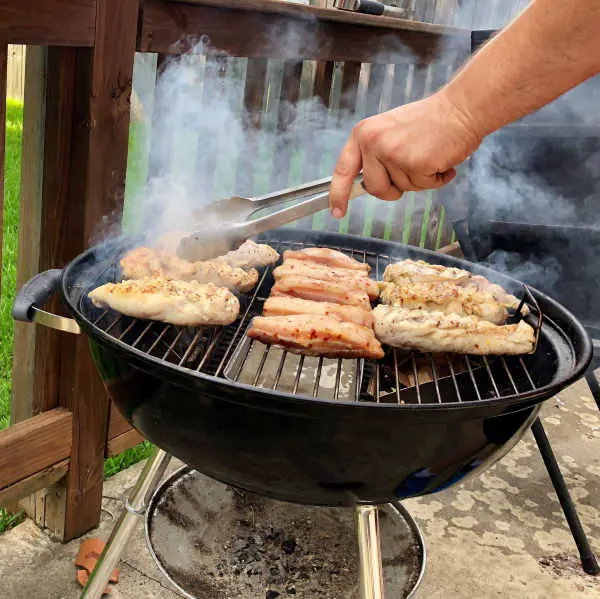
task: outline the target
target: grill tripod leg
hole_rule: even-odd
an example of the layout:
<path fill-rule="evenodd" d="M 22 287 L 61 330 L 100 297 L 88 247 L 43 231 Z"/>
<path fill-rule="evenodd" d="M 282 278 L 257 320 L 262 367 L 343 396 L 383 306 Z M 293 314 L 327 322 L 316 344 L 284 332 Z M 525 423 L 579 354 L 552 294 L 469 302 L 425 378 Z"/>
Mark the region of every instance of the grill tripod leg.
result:
<path fill-rule="evenodd" d="M 600 567 L 592 550 L 588 539 L 580 521 L 575 505 L 571 497 L 540 419 L 538 417 L 532 426 L 532 431 L 565 516 L 579 552 L 583 569 L 587 574 L 596 575 L 600 573 Z"/>
<path fill-rule="evenodd" d="M 384 599 L 383 571 L 382 564 L 381 545 L 378 512 L 378 507 L 371 505 L 357 505 L 356 512 L 360 567 L 360 580 L 362 595 L 362 599 Z"/>
<path fill-rule="evenodd" d="M 146 464 L 134 488 L 130 494 L 121 515 L 115 525 L 103 551 L 79 599 L 100 599 L 108 584 L 112 572 L 117 565 L 128 541 L 131 536 L 140 517 L 145 511 L 147 503 L 156 487 L 163 477 L 171 456 L 160 449 L 156 448 Z"/>
<path fill-rule="evenodd" d="M 600 384 L 597 379 L 595 373 L 594 367 L 594 363 L 587 371 L 585 375 L 586 380 L 591 392 L 594 399 L 599 409 L 600 409 Z"/>

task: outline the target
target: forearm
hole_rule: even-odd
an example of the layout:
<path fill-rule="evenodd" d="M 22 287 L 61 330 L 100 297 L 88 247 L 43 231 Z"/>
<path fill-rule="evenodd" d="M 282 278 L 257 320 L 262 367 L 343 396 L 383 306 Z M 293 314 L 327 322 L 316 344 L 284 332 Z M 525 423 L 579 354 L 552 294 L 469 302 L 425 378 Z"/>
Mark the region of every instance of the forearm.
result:
<path fill-rule="evenodd" d="M 573 87 L 600 72 L 600 0 L 533 0 L 530 6 L 507 28 L 482 48 L 441 92 L 464 114 L 466 120 L 477 135 L 482 138 L 503 126 L 531 113 L 545 105 Z"/>

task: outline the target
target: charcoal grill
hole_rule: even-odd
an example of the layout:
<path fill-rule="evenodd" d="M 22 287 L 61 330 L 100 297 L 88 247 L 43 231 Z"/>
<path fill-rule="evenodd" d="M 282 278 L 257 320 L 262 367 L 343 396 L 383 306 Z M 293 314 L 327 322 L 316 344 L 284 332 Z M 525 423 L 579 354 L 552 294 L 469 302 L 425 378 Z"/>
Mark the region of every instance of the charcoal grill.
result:
<path fill-rule="evenodd" d="M 391 261 L 410 257 L 462 268 L 484 275 L 524 299 L 531 311 L 527 318 L 537 331 L 536 351 L 527 356 L 486 358 L 455 356 L 441 367 L 433 355 L 402 354 L 389 348 L 382 362 L 304 358 L 244 341 L 248 323 L 259 312 L 273 282 L 270 268 L 264 271 L 255 290 L 241 299 L 240 319 L 230 327 L 191 329 L 133 319 L 93 307 L 86 294 L 98 285 L 119 279 L 119 256 L 139 241 L 114 240 L 80 255 L 64 270 L 36 277 L 22 289 L 15 303 L 14 318 L 52 322 L 52 317 L 38 308 L 59 283 L 66 304 L 81 330 L 89 336 L 94 359 L 109 394 L 132 425 L 161 449 L 144 480 L 152 480 L 166 452 L 216 480 L 276 499 L 313 505 L 358 506 L 365 597 L 381 597 L 380 570 L 377 565 L 377 505 L 439 491 L 494 463 L 511 449 L 536 418 L 542 403 L 582 375 L 591 360 L 591 343 L 582 325 L 562 306 L 544 294 L 486 268 L 425 250 L 377 240 L 288 228 L 271 232 L 260 239 L 280 249 L 327 245 L 369 263 L 377 277 Z M 252 380 L 245 379 L 244 365 L 252 357 L 257 364 Z M 419 363 L 429 361 L 430 382 L 420 381 Z M 401 375 L 401 364 L 408 364 L 409 385 Z M 143 506 L 146 489 L 143 484 L 136 496 Z M 275 368 L 272 380 L 265 377 L 265 366 Z M 65 329 L 64 318 L 55 326 Z M 280 388 L 286 379 L 291 388 Z"/>

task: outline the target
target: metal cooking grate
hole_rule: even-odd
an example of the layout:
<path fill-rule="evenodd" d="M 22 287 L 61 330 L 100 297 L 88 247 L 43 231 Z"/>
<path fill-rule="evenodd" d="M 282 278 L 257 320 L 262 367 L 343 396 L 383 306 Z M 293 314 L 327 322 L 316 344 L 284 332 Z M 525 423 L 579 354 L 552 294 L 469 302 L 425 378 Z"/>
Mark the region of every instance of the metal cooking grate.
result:
<path fill-rule="evenodd" d="M 408 404 L 448 404 L 487 400 L 530 392 L 544 382 L 536 383 L 532 359 L 535 355 L 486 357 L 461 355 L 433 355 L 387 348 L 385 358 L 380 361 L 357 359 L 332 359 L 295 355 L 277 346 L 268 346 L 248 338 L 245 334 L 252 318 L 262 312 L 262 305 L 269 294 L 273 279 L 270 267 L 263 272 L 255 289 L 248 294 L 240 296 L 240 318 L 229 327 L 179 327 L 159 322 L 134 319 L 109 310 L 102 311 L 93 306 L 84 292 L 79 306 L 95 325 L 116 339 L 139 351 L 187 370 L 222 377 L 231 381 L 308 397 L 344 401 Z M 369 264 L 377 279 L 393 257 L 341 247 L 333 247 Z M 526 299 L 537 324 L 536 339 L 539 339 L 542 315 L 533 295 L 523 285 L 523 300 L 514 318 L 520 318 L 520 310 Z M 292 242 L 269 242 L 279 250 L 296 249 L 317 245 Z"/>

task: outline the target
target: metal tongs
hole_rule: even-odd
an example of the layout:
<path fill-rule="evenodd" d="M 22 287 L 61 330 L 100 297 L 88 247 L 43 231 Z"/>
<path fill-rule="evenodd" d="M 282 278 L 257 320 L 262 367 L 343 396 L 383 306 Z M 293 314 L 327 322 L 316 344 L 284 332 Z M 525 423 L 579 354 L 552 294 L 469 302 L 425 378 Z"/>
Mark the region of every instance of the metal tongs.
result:
<path fill-rule="evenodd" d="M 289 223 L 328 208 L 331 176 L 296 187 L 253 198 L 233 197 L 216 201 L 208 205 L 201 213 L 202 224 L 189 236 L 182 238 L 176 252 L 180 258 L 192 261 L 209 260 L 237 248 L 248 238 Z M 362 175 L 355 179 L 350 195 L 350 200 L 367 193 L 362 183 Z M 281 209 L 250 219 L 259 211 L 276 208 L 283 205 Z M 284 205 L 291 202 L 297 202 L 290 206 Z"/>

